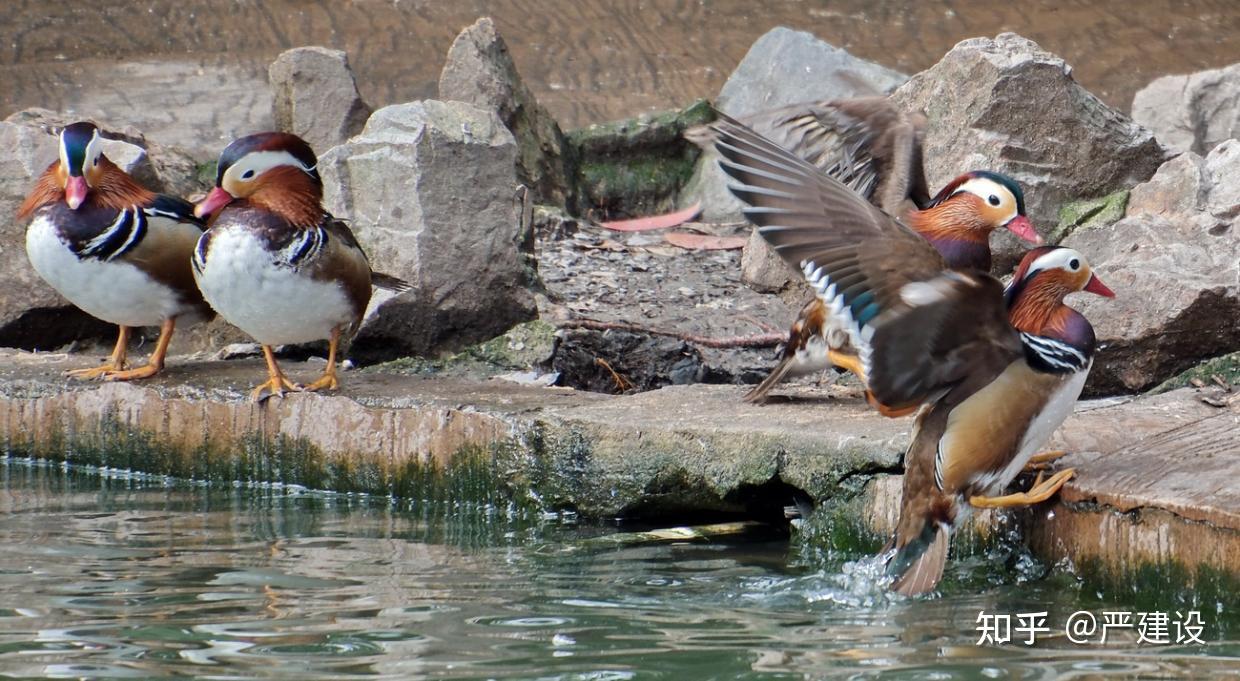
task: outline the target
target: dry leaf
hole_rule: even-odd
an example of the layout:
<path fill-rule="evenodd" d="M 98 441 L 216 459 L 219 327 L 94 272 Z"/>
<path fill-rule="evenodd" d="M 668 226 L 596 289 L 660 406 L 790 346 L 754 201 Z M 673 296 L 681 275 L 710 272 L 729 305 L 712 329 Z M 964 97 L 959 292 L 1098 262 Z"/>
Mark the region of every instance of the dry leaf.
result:
<path fill-rule="evenodd" d="M 700 203 L 695 203 L 691 207 L 678 211 L 661 215 L 651 216 L 627 220 L 604 222 L 598 223 L 604 228 L 615 231 L 632 232 L 655 230 L 675 227 L 695 218 L 701 211 Z"/>
<path fill-rule="evenodd" d="M 664 235 L 665 240 L 669 243 L 682 248 L 694 250 L 735 250 L 743 248 L 749 239 L 742 237 L 723 237 L 683 232 L 673 232 Z"/>

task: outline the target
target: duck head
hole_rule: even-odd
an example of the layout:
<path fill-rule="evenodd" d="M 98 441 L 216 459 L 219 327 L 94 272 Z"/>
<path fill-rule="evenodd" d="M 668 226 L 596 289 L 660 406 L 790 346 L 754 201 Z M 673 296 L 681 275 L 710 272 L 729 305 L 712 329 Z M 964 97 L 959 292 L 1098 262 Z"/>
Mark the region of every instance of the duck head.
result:
<path fill-rule="evenodd" d="M 279 132 L 264 132 L 236 139 L 222 151 L 218 161 L 216 186 L 194 209 L 195 215 L 202 218 L 211 216 L 236 199 L 248 199 L 283 214 L 295 221 L 300 221 L 298 214 L 313 207 L 314 212 L 320 210 L 322 183 L 316 168 L 318 159 L 308 144 L 296 135 Z"/>
<path fill-rule="evenodd" d="M 102 151 L 102 138 L 97 127 L 91 122 L 77 122 L 64 127 L 59 136 L 59 163 L 55 169 L 56 176 L 64 191 L 66 204 L 73 210 L 77 210 L 85 201 L 91 188 L 98 187 L 106 169 L 107 160 Z"/>
<path fill-rule="evenodd" d="M 1060 246 L 1046 246 L 1033 249 L 1026 253 L 1005 290 L 1010 319 L 1016 328 L 1031 333 L 1042 333 L 1047 326 L 1055 326 L 1062 318 L 1063 301 L 1069 294 L 1082 291 L 1109 298 L 1116 296 L 1092 270 L 1086 258 L 1076 250 Z"/>
<path fill-rule="evenodd" d="M 954 227 L 944 227 L 943 231 L 961 230 L 967 232 L 978 232 L 981 239 L 985 240 L 993 229 L 1004 227 L 1020 238 L 1035 245 L 1043 242 L 1026 216 L 1023 192 L 1018 184 L 1008 176 L 989 171 L 973 171 L 958 177 L 942 189 L 932 201 L 928 212 L 943 218 L 942 224 Z"/>

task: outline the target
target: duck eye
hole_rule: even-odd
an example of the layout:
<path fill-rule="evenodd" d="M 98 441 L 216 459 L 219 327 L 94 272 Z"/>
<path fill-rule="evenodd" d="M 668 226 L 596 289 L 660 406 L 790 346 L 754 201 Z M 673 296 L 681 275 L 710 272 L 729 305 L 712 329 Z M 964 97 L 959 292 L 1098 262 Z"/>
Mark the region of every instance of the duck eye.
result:
<path fill-rule="evenodd" d="M 1069 267 L 1074 271 L 1078 270 L 1080 266 L 1080 260 L 1073 258 L 1069 263 Z"/>
<path fill-rule="evenodd" d="M 248 180 L 254 177 L 255 173 L 254 169 L 248 169 L 241 175 L 241 179 Z"/>
<path fill-rule="evenodd" d="M 989 195 L 988 200 L 989 204 L 993 206 L 1000 206 L 1000 198 L 995 195 Z"/>

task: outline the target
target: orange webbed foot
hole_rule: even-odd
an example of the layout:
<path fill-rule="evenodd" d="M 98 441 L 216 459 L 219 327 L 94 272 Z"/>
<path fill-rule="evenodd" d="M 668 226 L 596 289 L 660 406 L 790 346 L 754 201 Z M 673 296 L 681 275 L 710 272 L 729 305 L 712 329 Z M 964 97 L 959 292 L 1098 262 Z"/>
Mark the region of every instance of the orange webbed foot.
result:
<path fill-rule="evenodd" d="M 1029 491 L 997 497 L 972 496 L 969 500 L 970 504 L 978 508 L 1011 508 L 1036 504 L 1051 498 L 1070 479 L 1075 475 L 1075 469 L 1070 468 L 1053 475 L 1050 479 L 1043 480 L 1041 472 Z"/>
<path fill-rule="evenodd" d="M 62 374 L 66 377 L 78 380 L 95 380 L 102 379 L 107 380 L 110 375 L 120 373 L 124 373 L 124 363 L 116 364 L 109 362 L 101 366 L 83 369 L 68 370 Z"/>
<path fill-rule="evenodd" d="M 261 403 L 271 397 L 283 397 L 286 392 L 299 392 L 304 389 L 301 385 L 294 383 L 289 380 L 282 373 L 278 375 L 270 377 L 267 381 L 254 388 L 251 393 L 251 400 L 256 403 Z"/>

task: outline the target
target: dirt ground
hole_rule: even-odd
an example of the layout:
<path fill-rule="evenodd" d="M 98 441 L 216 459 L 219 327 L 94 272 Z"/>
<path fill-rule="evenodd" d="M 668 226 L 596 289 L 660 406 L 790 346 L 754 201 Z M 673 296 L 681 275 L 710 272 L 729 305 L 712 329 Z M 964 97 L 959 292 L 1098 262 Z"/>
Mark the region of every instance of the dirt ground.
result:
<path fill-rule="evenodd" d="M 762 294 L 741 283 L 741 248 L 707 250 L 684 248 L 670 244 L 663 235 L 670 232 L 697 233 L 711 236 L 748 238 L 750 227 L 744 223 L 722 224 L 688 223 L 669 230 L 618 233 L 587 221 L 554 221 L 538 225 L 537 250 L 539 272 L 546 287 L 546 297 L 540 297 L 540 317 L 555 324 L 577 319 L 637 325 L 661 331 L 721 340 L 785 334 L 801 303 L 800 293 Z M 763 347 L 716 348 L 678 338 L 617 330 L 566 329 L 553 361 L 555 369 L 563 374 L 562 384 L 610 393 L 628 385 L 641 390 L 682 383 L 756 383 L 774 365 L 778 350 L 772 342 Z M 835 382 L 835 376 L 825 375 L 804 383 Z M 617 376 L 596 360 L 605 360 Z"/>

